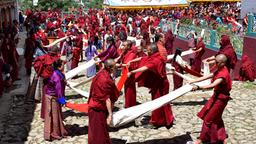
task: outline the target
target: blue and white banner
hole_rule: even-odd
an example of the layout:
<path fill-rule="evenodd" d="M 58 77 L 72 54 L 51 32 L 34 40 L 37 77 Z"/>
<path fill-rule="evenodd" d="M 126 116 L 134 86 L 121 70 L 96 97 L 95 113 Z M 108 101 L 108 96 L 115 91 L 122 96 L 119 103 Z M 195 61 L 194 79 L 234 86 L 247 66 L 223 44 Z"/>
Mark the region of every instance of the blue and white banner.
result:
<path fill-rule="evenodd" d="M 106 5 L 113 6 L 153 6 L 170 5 L 176 5 L 187 4 L 187 1 L 185 0 L 104 0 L 104 4 Z"/>

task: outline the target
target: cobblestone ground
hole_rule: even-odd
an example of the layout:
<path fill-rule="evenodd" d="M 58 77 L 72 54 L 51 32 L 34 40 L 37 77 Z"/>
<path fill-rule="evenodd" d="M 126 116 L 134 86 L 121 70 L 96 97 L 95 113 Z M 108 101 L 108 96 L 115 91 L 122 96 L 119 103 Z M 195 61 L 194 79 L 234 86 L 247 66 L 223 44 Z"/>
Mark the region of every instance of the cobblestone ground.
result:
<path fill-rule="evenodd" d="M 202 122 L 196 115 L 211 95 L 212 91 L 207 91 L 205 92 L 191 92 L 172 102 L 173 113 L 175 114 L 175 125 L 169 130 L 163 127 L 156 130 L 146 129 L 141 126 L 137 126 L 136 124 L 141 122 L 142 119 L 148 119 L 150 114 L 136 120 L 136 122 L 120 128 L 110 128 L 110 136 L 114 144 L 125 143 L 161 144 L 183 144 L 191 140 L 195 140 L 199 135 L 201 128 Z M 255 114 L 255 92 L 256 85 L 246 83 L 234 82 L 231 94 L 233 100 L 230 101 L 223 115 L 223 117 L 229 136 L 229 143 L 238 144 L 251 144 L 256 143 L 256 139 L 254 136 L 256 131 Z M 71 136 L 59 141 L 55 141 L 52 143 L 87 143 L 88 117 L 83 114 L 71 110 L 67 108 L 63 108 L 63 111 L 66 125 L 71 132 Z M 37 104 L 34 114 L 34 117 L 31 124 L 31 129 L 26 142 L 27 144 L 38 143 L 50 143 L 43 140 L 43 125 L 42 121 L 39 117 L 40 109 L 41 104 Z M 150 95 L 146 88 L 140 88 L 136 91 L 138 95 L 137 100 L 140 104 L 150 100 Z M 70 90 L 67 90 L 68 101 L 79 103 L 86 102 L 86 99 L 74 93 Z M 122 109 L 124 100 L 122 95 L 116 104 L 116 107 Z M 90 84 L 89 83 L 81 87 L 82 88 L 88 90 Z M 86 79 L 82 77 L 76 80 L 72 80 L 77 82 Z"/>
<path fill-rule="evenodd" d="M 202 122 L 196 115 L 197 113 L 203 106 L 212 93 L 212 91 L 207 91 L 203 92 L 191 92 L 177 99 L 171 103 L 174 115 L 175 115 L 175 125 L 171 128 L 169 130 L 163 127 L 156 130 L 146 129 L 138 125 L 149 119 L 150 114 L 137 119 L 135 123 L 132 123 L 120 128 L 110 128 L 110 136 L 114 144 L 130 143 L 137 144 L 185 144 L 187 141 L 194 140 L 198 137 L 201 129 Z M 32 96 L 11 92 L 9 93 L 5 93 L 5 95 L 9 95 L 8 100 L 2 101 L 7 103 L 5 108 L 9 110 L 0 116 L 0 143 L 15 143 L 38 144 L 49 144 L 43 138 L 43 129 L 44 125 L 40 117 L 41 104 L 35 104 Z M 237 144 L 256 144 L 256 139 L 255 135 L 256 131 L 256 107 L 256 97 L 256 85 L 249 83 L 234 82 L 231 94 L 233 99 L 228 104 L 224 112 L 223 117 L 227 131 L 229 135 L 229 139 L 228 143 Z M 65 120 L 65 124 L 70 132 L 70 136 L 59 141 L 50 142 L 56 144 L 64 144 L 68 143 L 77 144 L 86 144 L 88 136 L 88 117 L 84 114 L 63 107 L 63 112 Z M 146 88 L 137 88 L 137 99 L 138 103 L 143 103 L 150 100 L 151 97 Z M 68 101 L 76 103 L 84 103 L 88 100 L 78 95 L 68 88 L 66 92 Z M 124 102 L 124 98 L 122 95 L 116 103 L 117 110 L 123 108 Z M 17 84 L 21 87 L 29 84 L 24 74 L 24 69 L 20 69 L 23 71 L 21 84 Z M 89 90 L 90 83 L 89 83 L 79 87 L 85 90 Z M 79 78 L 72 81 L 76 82 L 80 82 L 86 78 L 82 76 Z M 172 80 L 169 76 L 170 84 L 172 84 Z M 1 103 L 1 110 L 3 105 L 5 103 Z M 20 63 L 23 65 L 21 60 Z"/>

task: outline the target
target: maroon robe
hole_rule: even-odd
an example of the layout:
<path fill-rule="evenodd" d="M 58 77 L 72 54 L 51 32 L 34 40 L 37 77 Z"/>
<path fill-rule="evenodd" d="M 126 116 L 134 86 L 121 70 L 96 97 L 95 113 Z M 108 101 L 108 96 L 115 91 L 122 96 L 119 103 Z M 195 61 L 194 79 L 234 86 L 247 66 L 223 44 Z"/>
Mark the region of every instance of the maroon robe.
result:
<path fill-rule="evenodd" d="M 215 143 L 218 141 L 224 141 L 227 137 L 226 131 L 225 130 L 224 123 L 222 119 L 222 115 L 225 108 L 228 102 L 231 98 L 230 97 L 230 92 L 232 87 L 232 83 L 228 69 L 224 66 L 219 70 L 215 72 L 213 77 L 212 82 L 216 80 L 217 79 L 221 78 L 224 80 L 220 84 L 214 87 L 214 93 L 199 113 L 197 114 L 199 118 L 200 118 L 204 121 L 203 124 L 200 136 L 200 139 L 204 142 L 208 142 Z"/>
<path fill-rule="evenodd" d="M 179 88 L 183 85 L 183 78 L 182 78 L 179 76 L 175 74 L 173 74 L 173 83 L 174 85 L 173 90 L 175 90 Z M 176 62 L 172 62 L 172 66 L 176 69 L 174 70 L 180 73 L 183 74 L 184 74 L 184 71 L 182 67 Z"/>
<path fill-rule="evenodd" d="M 133 74 L 131 77 L 127 78 L 127 81 L 126 79 L 124 87 L 125 93 L 125 108 L 128 108 L 136 105 L 136 91 L 135 78 Z M 132 50 L 130 50 L 124 54 L 121 59 L 122 63 L 125 64 L 126 64 L 133 59 L 136 58 L 136 53 Z M 129 71 L 134 70 L 132 67 L 129 67 Z"/>
<path fill-rule="evenodd" d="M 171 30 L 168 30 L 166 34 L 165 35 L 165 47 L 167 51 L 168 56 L 169 55 L 173 53 L 173 44 L 174 38 L 173 34 Z"/>
<path fill-rule="evenodd" d="M 97 56 L 102 60 L 100 61 L 103 61 L 104 63 L 105 60 L 110 58 L 114 59 L 118 57 L 119 56 L 117 50 L 117 49 L 114 44 L 108 48 Z"/>
<path fill-rule="evenodd" d="M 196 53 L 195 52 L 194 58 L 191 69 L 199 73 L 201 72 L 201 67 L 202 57 L 205 52 L 205 46 L 203 42 L 204 41 L 200 41 L 197 45 L 195 50 L 197 50 L 201 48 L 202 48 L 201 51 L 200 51 Z"/>
<path fill-rule="evenodd" d="M 73 47 L 72 54 L 73 52 L 71 67 L 71 69 L 73 69 L 77 67 L 79 62 L 81 50 L 79 47 Z"/>
<path fill-rule="evenodd" d="M 18 76 L 18 59 L 17 61 L 18 57 L 17 52 L 13 41 L 10 40 L 10 39 L 9 37 L 9 42 L 8 43 L 5 39 L 4 42 L 3 41 L 2 45 L 1 49 L 4 62 L 11 65 L 12 68 L 11 73 L 11 77 L 13 81 L 17 80 Z"/>
<path fill-rule="evenodd" d="M 141 62 L 142 66 L 147 66 L 148 70 L 142 73 L 138 73 L 135 75 L 136 81 L 140 82 L 139 83 L 139 86 L 143 86 L 149 88 L 152 96 L 152 100 L 156 99 L 169 93 L 169 82 L 166 75 L 165 62 L 158 51 L 150 56 L 146 57 L 143 58 Z M 163 126 L 170 127 L 173 123 L 174 117 L 172 113 L 171 104 L 167 104 L 153 111 L 151 116 L 150 123 L 154 125 L 155 126 Z"/>
<path fill-rule="evenodd" d="M 33 56 L 35 45 L 32 37 L 30 37 L 25 40 L 25 45 L 26 47 L 24 55 L 25 61 L 25 66 L 27 74 L 30 74 L 31 72 L 32 64 L 33 60 Z"/>
<path fill-rule="evenodd" d="M 2 95 L 4 86 L 3 83 L 3 76 L 2 78 L 3 67 L 4 63 L 2 58 L 0 58 L 0 98 Z"/>
<path fill-rule="evenodd" d="M 243 55 L 242 58 L 242 65 L 239 72 L 239 80 L 241 81 L 245 81 L 249 80 L 250 81 L 254 81 L 256 77 L 256 70 L 255 66 L 253 62 L 247 55 Z"/>
<path fill-rule="evenodd" d="M 226 66 L 230 72 L 230 69 L 234 69 L 235 67 L 235 65 L 237 61 L 237 56 L 232 45 L 231 45 L 229 36 L 225 35 L 222 35 L 221 38 L 221 46 L 217 55 L 220 54 L 224 54 L 227 58 Z"/>
<path fill-rule="evenodd" d="M 90 94 L 88 102 L 89 106 L 88 116 L 89 116 L 88 140 L 88 144 L 109 144 L 111 143 L 108 131 L 108 126 L 106 121 L 108 114 L 108 113 L 106 105 L 106 101 L 109 97 L 112 103 L 114 103 L 118 98 L 118 91 L 115 84 L 113 79 L 111 78 L 110 74 L 107 70 L 103 69 L 94 77 L 90 88 Z"/>

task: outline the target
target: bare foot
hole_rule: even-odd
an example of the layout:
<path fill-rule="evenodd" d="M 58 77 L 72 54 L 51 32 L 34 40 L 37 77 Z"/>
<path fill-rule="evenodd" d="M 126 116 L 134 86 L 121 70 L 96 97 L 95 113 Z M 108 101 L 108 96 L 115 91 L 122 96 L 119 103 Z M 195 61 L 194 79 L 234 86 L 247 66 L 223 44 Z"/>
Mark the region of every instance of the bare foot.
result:
<path fill-rule="evenodd" d="M 193 143 L 196 144 L 202 144 L 202 141 L 199 139 L 198 139 Z"/>
<path fill-rule="evenodd" d="M 227 138 L 223 141 L 223 144 L 227 144 L 228 143 L 227 140 L 228 142 Z"/>

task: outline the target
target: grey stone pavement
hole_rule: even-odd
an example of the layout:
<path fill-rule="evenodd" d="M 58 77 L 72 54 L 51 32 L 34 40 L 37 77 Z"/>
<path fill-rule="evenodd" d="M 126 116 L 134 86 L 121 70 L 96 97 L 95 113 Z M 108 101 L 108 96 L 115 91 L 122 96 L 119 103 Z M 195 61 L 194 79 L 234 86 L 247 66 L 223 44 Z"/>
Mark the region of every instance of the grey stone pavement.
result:
<path fill-rule="evenodd" d="M 86 144 L 88 137 L 88 118 L 85 114 L 63 107 L 64 121 L 66 126 L 70 132 L 70 136 L 59 141 L 47 142 L 43 140 L 43 130 L 44 126 L 43 122 L 40 118 L 40 112 L 41 104 L 35 104 L 32 98 L 25 95 L 29 82 L 28 77 L 25 76 L 25 71 L 23 67 L 24 63 L 21 56 L 20 64 L 22 64 L 21 69 L 21 77 L 22 79 L 15 90 L 5 94 L 0 100 L 0 144 L 5 143 L 47 144 L 51 143 L 58 144 L 64 144 L 68 143 L 77 144 Z M 136 119 L 136 122 L 119 128 L 110 128 L 110 134 L 113 144 L 123 144 L 127 143 L 138 144 L 186 144 L 187 141 L 195 140 L 199 135 L 202 125 L 202 121 L 196 115 L 200 110 L 211 95 L 213 91 L 197 92 L 191 92 L 171 102 L 174 115 L 175 115 L 175 125 L 171 128 L 169 130 L 164 127 L 157 129 L 147 129 L 139 125 L 141 122 L 149 120 L 150 113 L 143 117 Z M 231 92 L 231 97 L 233 98 L 228 104 L 223 115 L 224 122 L 229 136 L 228 144 L 256 144 L 256 107 L 256 85 L 246 82 L 233 82 L 233 88 Z M 86 103 L 87 99 L 75 93 L 75 92 L 67 88 L 66 95 L 69 102 L 80 103 Z M 137 99 L 138 103 L 143 103 L 152 99 L 147 88 L 137 88 Z M 117 109 L 123 109 L 124 101 L 124 97 L 122 94 L 116 104 Z M 91 83 L 87 83 L 87 84 L 80 86 L 81 89 L 88 90 Z M 75 82 L 79 82 L 86 79 L 83 75 L 77 79 L 71 81 Z M 171 83 L 170 90 L 172 89 L 172 79 L 169 75 L 170 85 Z M 18 88 L 23 89 L 16 93 Z"/>

